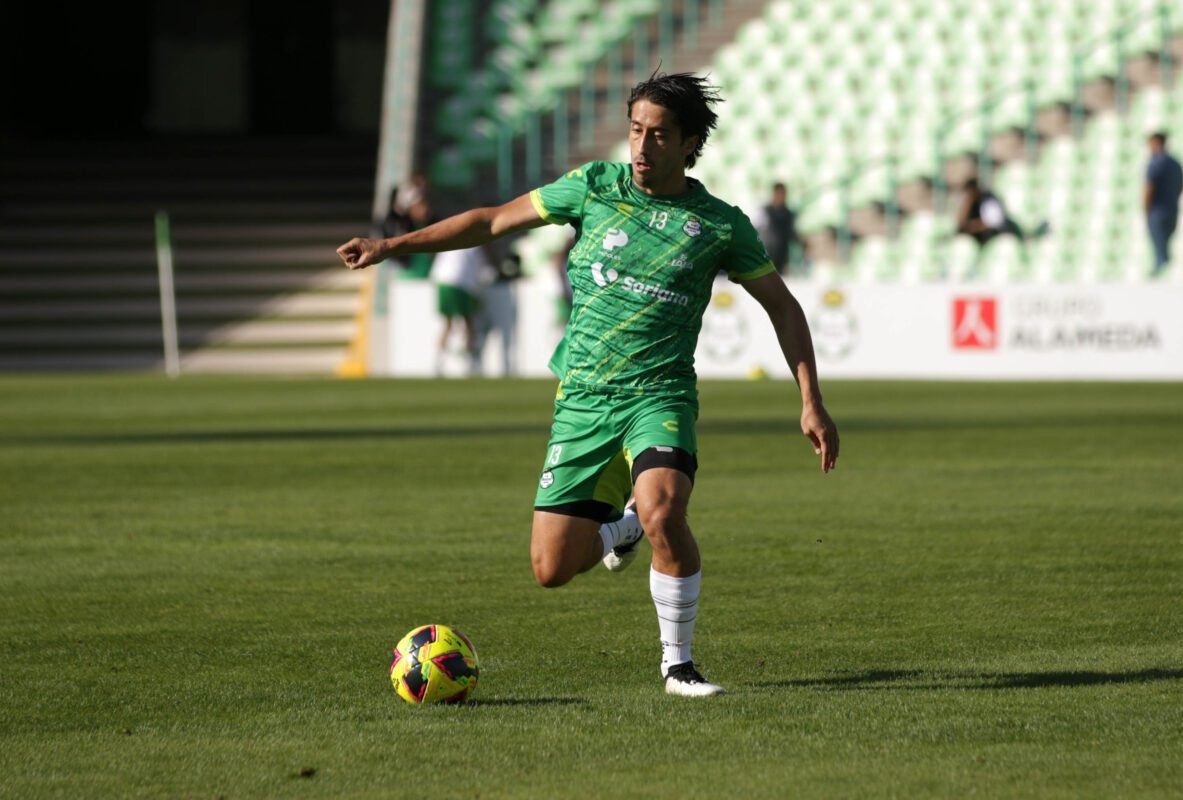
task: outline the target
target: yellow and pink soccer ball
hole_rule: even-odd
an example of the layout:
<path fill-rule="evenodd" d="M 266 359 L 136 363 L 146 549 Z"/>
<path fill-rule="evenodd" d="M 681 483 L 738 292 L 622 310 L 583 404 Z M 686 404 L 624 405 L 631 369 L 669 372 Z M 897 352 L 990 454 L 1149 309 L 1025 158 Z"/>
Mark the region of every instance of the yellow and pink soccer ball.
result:
<path fill-rule="evenodd" d="M 434 703 L 459 703 L 467 700 L 475 688 L 479 677 L 479 663 L 475 648 L 465 636 L 452 628 L 442 625 L 434 624 L 417 627 L 406 634 L 394 648 L 390 671 L 391 681 L 398 695 L 406 702 L 416 705 Z"/>

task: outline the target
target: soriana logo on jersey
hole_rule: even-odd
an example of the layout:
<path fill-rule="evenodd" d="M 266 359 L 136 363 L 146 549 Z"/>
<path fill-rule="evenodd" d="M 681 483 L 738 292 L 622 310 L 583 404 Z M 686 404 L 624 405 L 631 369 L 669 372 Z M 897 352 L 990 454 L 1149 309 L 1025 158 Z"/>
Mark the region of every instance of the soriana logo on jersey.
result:
<path fill-rule="evenodd" d="M 954 349 L 992 350 L 998 348 L 999 332 L 998 326 L 997 299 L 992 297 L 964 297 L 954 299 L 953 307 L 952 338 Z"/>

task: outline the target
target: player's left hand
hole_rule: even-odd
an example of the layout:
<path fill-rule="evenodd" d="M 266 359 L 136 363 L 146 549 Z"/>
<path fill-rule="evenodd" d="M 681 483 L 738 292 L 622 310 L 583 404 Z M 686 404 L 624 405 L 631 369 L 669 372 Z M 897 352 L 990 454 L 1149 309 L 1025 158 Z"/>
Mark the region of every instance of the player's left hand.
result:
<path fill-rule="evenodd" d="M 801 417 L 801 427 L 805 436 L 809 438 L 815 449 L 815 453 L 821 456 L 821 468 L 823 473 L 827 473 L 835 468 L 839 452 L 839 436 L 837 427 L 823 406 L 819 403 L 804 408 Z"/>

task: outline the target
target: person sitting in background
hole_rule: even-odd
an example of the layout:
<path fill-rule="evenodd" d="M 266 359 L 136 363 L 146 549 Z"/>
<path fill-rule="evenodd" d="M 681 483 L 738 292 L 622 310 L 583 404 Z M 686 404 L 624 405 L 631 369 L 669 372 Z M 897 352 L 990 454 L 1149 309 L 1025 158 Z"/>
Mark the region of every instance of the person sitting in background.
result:
<path fill-rule="evenodd" d="M 1020 227 L 1008 215 L 1002 201 L 993 193 L 981 188 L 976 178 L 970 178 L 963 186 L 964 193 L 957 220 L 957 231 L 972 237 L 982 246 L 995 237 L 1002 234 L 1011 234 L 1022 240 L 1024 235 Z"/>

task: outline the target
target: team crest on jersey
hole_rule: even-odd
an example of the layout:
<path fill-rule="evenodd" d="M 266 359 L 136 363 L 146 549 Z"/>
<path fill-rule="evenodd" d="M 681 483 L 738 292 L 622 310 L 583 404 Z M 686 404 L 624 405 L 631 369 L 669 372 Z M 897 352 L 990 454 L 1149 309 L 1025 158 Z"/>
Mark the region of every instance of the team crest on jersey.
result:
<path fill-rule="evenodd" d="M 690 217 L 683 227 L 683 230 L 688 236 L 695 237 L 701 234 L 702 230 L 701 222 L 695 217 Z"/>

